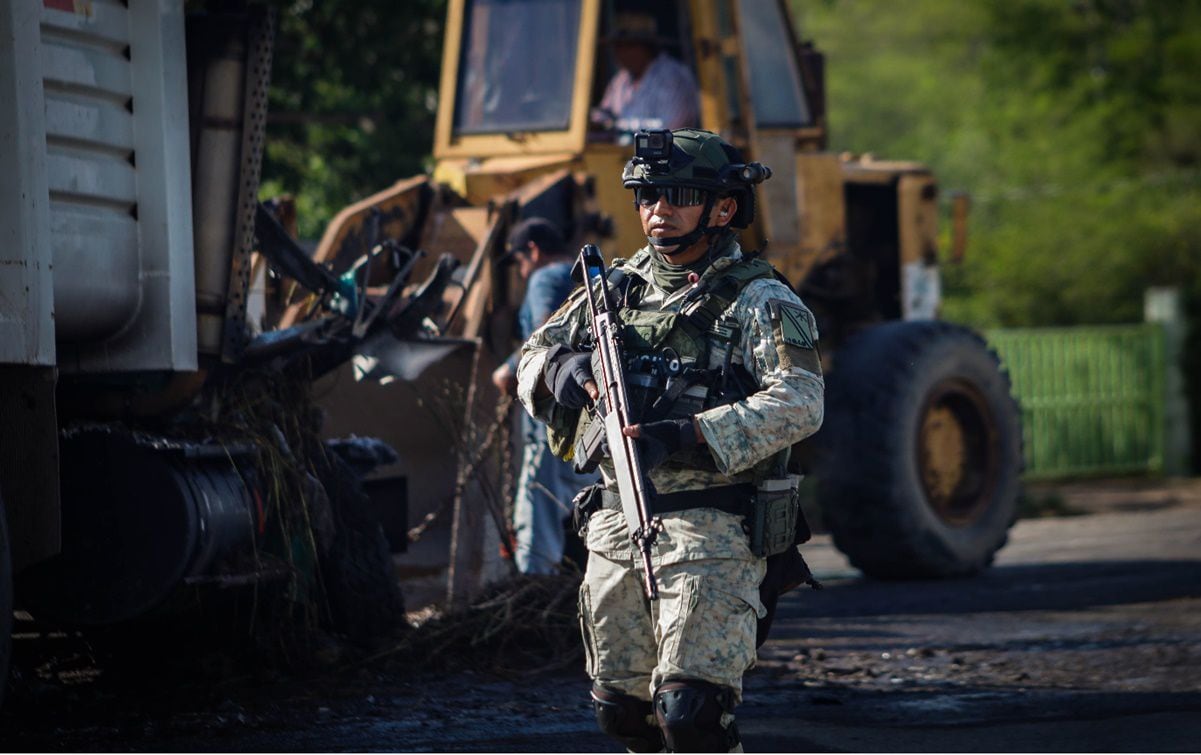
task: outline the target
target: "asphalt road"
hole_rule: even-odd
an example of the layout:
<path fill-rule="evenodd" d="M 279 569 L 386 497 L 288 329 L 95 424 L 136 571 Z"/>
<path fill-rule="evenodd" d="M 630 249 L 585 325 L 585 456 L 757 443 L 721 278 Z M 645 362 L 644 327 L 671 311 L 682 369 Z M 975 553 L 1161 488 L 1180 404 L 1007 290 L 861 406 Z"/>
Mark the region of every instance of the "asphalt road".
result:
<path fill-rule="evenodd" d="M 890 583 L 863 580 L 822 536 L 805 551 L 826 590 L 793 592 L 783 599 L 776 625 L 746 683 L 746 703 L 737 711 L 747 751 L 1195 751 L 1201 748 L 1201 483 L 1166 486 L 1094 485 L 1058 490 L 1059 500 L 1084 515 L 1020 521 L 993 569 L 976 578 L 953 581 Z M 367 669 L 308 679 L 251 680 L 243 677 L 175 686 L 168 677 L 143 686 L 115 685 L 89 676 L 84 662 L 77 678 L 22 686 L 0 717 L 0 741 L 7 750 L 314 751 L 340 750 L 463 751 L 621 751 L 595 731 L 583 674 L 577 670 L 514 679 L 463 673 L 447 676 L 379 674 Z M 77 637 L 40 640 L 61 643 L 60 659 L 84 646 Z M 39 669 L 23 669 L 27 682 Z"/>

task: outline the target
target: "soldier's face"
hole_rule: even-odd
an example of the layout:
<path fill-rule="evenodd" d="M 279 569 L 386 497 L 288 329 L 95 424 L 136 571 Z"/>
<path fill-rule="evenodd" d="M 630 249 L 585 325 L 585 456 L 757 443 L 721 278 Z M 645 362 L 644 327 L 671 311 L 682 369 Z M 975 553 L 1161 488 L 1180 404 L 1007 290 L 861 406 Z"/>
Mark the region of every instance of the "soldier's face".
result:
<path fill-rule="evenodd" d="M 644 234 L 650 238 L 669 238 L 683 236 L 697 228 L 705 204 L 679 207 L 670 204 L 662 194 L 655 203 L 650 205 L 639 205 L 639 213 Z M 655 247 L 674 264 L 689 264 L 704 255 L 709 239 L 703 238 L 686 248 L 672 247 Z M 709 219 L 709 227 L 723 226 L 728 224 L 737 205 L 733 198 L 723 198 L 714 203 Z"/>

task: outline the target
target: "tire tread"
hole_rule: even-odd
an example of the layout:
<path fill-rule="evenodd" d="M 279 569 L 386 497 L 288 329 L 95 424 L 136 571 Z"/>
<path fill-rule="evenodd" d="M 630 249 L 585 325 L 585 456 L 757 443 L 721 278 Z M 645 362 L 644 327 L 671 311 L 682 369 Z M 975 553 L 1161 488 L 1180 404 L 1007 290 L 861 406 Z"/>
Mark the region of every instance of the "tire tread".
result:
<path fill-rule="evenodd" d="M 1011 511 L 997 531 L 987 533 L 987 542 L 968 557 L 952 549 L 946 540 L 950 527 L 930 527 L 930 518 L 913 509 L 926 503 L 900 479 L 899 465 L 913 452 L 912 441 L 896 431 L 910 407 L 905 400 L 908 392 L 923 379 L 921 370 L 934 360 L 963 355 L 989 360 L 998 379 L 978 386 L 1008 416 L 999 418 L 1008 427 L 1017 428 L 1017 407 L 1010 393 L 1008 376 L 1000 367 L 999 359 L 978 334 L 960 326 L 937 321 L 891 322 L 858 333 L 837 354 L 833 371 L 827 378 L 827 421 L 817 439 L 823 451 L 818 475 L 819 504 L 836 546 L 865 574 L 883 578 L 951 577 L 975 573 L 990 565 L 998 549 L 1003 546 L 1014 517 Z M 1021 468 L 1020 428 L 1001 447 L 1011 458 L 1003 461 L 999 497 L 992 505 L 1016 509 L 1016 478 Z"/>

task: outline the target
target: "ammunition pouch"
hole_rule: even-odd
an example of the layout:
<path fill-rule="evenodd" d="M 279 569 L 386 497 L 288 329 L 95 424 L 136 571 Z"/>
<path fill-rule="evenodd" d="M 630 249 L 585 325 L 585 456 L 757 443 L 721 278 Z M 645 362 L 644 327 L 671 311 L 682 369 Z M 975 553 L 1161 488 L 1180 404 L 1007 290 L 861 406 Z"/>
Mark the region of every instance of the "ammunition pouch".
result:
<path fill-rule="evenodd" d="M 798 487 L 801 478 L 798 474 L 765 479 L 757 487 L 751 514 L 749 518 L 751 552 L 758 557 L 768 557 L 781 553 L 811 538 L 811 532 L 800 509 Z"/>
<path fill-rule="evenodd" d="M 766 559 L 766 569 L 764 578 L 760 585 L 760 598 L 766 612 L 757 622 L 756 647 L 761 646 L 766 639 L 774 618 L 779 596 L 803 584 L 808 584 L 815 589 L 821 589 L 821 584 L 815 579 L 796 546 L 808 541 L 812 534 L 799 504 L 798 487 L 801 475 L 772 476 L 764 481 L 757 488 L 753 512 L 750 518 L 752 552 Z"/>
<path fill-rule="evenodd" d="M 574 471 L 578 474 L 590 474 L 596 470 L 607 449 L 604 421 L 600 416 L 596 416 L 590 421 L 586 422 L 582 432 L 577 432 L 574 453 L 572 457 Z"/>
<path fill-rule="evenodd" d="M 572 528 L 582 540 L 586 534 L 588 521 L 593 513 L 603 507 L 603 498 L 604 486 L 598 482 L 591 485 L 586 486 L 575 495 L 572 502 Z"/>

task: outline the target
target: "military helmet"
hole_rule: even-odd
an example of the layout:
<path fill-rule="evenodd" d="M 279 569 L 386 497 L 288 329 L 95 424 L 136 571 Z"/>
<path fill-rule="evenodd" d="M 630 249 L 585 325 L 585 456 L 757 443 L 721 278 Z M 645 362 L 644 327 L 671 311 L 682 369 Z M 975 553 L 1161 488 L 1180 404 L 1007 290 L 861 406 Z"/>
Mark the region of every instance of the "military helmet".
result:
<path fill-rule="evenodd" d="M 759 163 L 745 163 L 740 152 L 715 133 L 698 129 L 686 128 L 672 131 L 660 130 L 638 132 L 636 136 L 636 154 L 624 167 L 622 179 L 624 188 L 634 189 L 640 186 L 677 186 L 690 187 L 710 192 L 713 198 L 728 196 L 736 198 L 739 207 L 729 225 L 740 228 L 748 227 L 754 218 L 754 186 L 771 176 L 771 170 Z"/>

